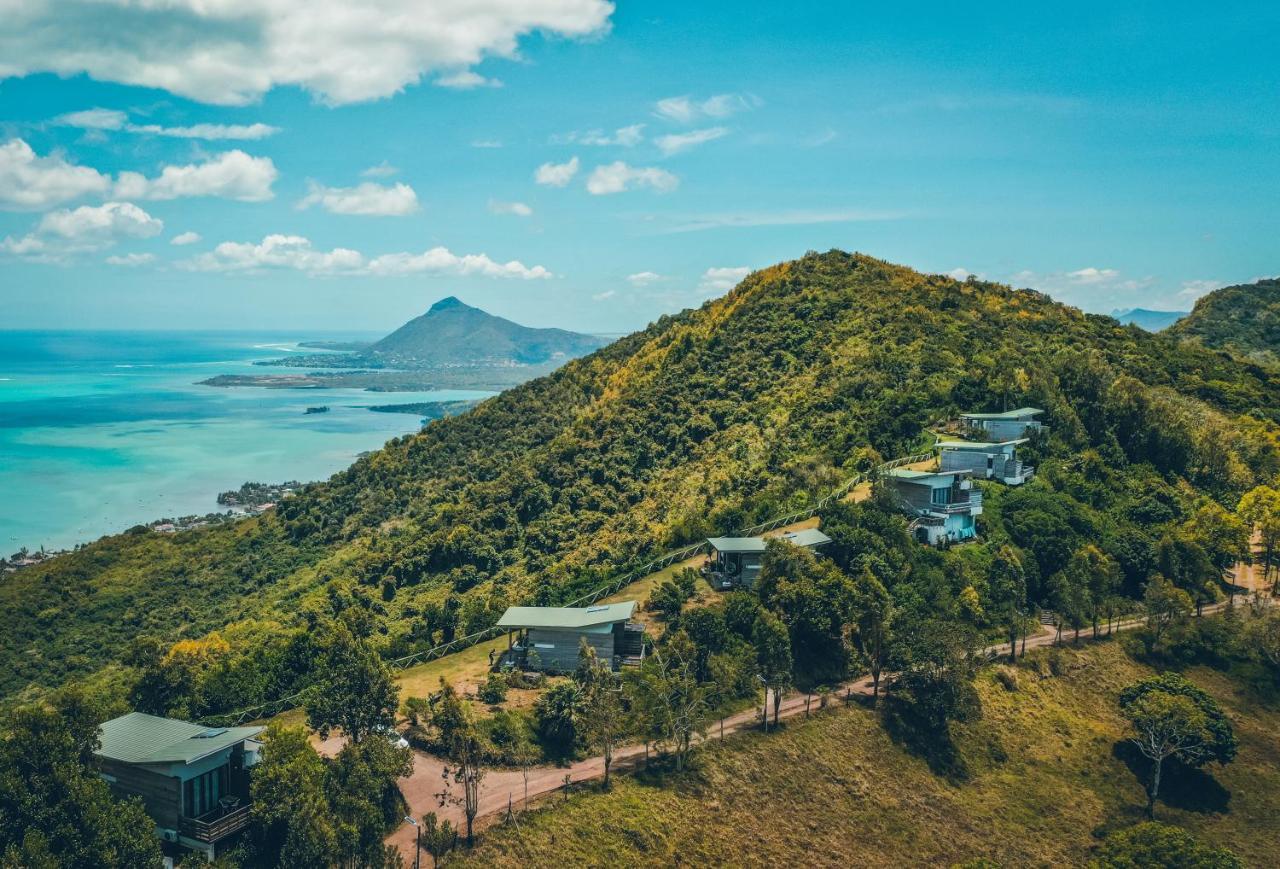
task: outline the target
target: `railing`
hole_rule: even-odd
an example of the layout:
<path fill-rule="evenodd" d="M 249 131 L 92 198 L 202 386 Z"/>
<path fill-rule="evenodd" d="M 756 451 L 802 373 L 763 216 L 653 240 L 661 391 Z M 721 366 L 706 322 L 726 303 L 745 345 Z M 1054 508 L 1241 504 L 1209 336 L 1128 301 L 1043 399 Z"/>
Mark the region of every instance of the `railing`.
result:
<path fill-rule="evenodd" d="M 251 806 L 246 805 L 230 810 L 218 809 L 197 818 L 182 818 L 180 822 L 180 830 L 182 834 L 199 841 L 213 843 L 245 827 L 250 819 Z"/>
<path fill-rule="evenodd" d="M 873 476 L 904 465 L 917 463 L 933 458 L 934 452 L 930 451 L 887 461 L 875 467 L 870 474 L 859 472 L 807 508 L 734 532 L 733 536 L 753 536 L 810 518 L 830 504 L 844 497 L 857 486 L 871 480 Z M 602 598 L 616 593 L 634 581 L 678 562 L 692 558 L 708 549 L 708 543 L 701 541 L 664 554 L 563 605 L 567 607 L 590 606 Z M 237 726 L 247 721 L 268 717 L 294 707 L 312 690 L 313 686 L 282 698 L 234 712 L 202 717 L 201 722 L 211 726 Z M 500 635 L 503 630 L 494 626 L 388 662 L 393 669 L 400 670 L 431 661 Z"/>
<path fill-rule="evenodd" d="M 967 513 L 976 507 L 982 507 L 982 494 L 976 490 L 971 490 L 969 498 L 964 501 L 942 504 L 931 503 L 926 509 L 931 513 L 949 515 Z"/>

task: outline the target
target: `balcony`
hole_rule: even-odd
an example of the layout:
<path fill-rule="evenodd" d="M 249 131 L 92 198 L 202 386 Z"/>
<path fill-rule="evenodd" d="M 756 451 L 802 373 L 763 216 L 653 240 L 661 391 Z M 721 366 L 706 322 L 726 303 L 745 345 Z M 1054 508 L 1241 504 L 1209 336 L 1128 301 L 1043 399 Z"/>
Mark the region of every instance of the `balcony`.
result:
<path fill-rule="evenodd" d="M 250 820 L 251 805 L 245 805 L 229 808 L 219 808 L 195 818 L 181 818 L 180 831 L 183 835 L 201 842 L 214 843 L 244 828 Z"/>
<path fill-rule="evenodd" d="M 976 515 L 981 512 L 982 498 L 982 493 L 975 489 L 970 491 L 967 499 L 944 504 L 931 503 L 923 510 L 929 514 L 936 515 L 951 515 L 972 513 Z"/>

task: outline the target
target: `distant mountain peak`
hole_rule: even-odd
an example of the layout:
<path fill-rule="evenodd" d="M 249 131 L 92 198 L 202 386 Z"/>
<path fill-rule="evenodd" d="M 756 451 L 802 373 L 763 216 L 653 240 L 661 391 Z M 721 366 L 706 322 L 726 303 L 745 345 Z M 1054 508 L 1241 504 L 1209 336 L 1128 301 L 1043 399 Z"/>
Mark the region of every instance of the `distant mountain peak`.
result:
<path fill-rule="evenodd" d="M 429 309 L 427 313 L 434 313 L 454 309 L 463 309 L 471 307 L 467 305 L 455 296 L 448 296 L 434 303 Z"/>
<path fill-rule="evenodd" d="M 426 313 L 411 320 L 370 347 L 368 353 L 382 362 L 408 368 L 431 367 L 437 365 L 480 364 L 518 364 L 535 365 L 584 355 L 607 343 L 603 338 L 556 329 L 526 327 L 466 304 L 453 295 L 433 303 Z"/>

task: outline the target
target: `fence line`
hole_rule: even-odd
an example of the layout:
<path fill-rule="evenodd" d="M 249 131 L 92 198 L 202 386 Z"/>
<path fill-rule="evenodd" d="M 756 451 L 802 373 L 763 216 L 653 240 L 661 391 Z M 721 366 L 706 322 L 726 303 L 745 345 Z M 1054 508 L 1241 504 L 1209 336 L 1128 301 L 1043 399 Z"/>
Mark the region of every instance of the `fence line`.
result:
<path fill-rule="evenodd" d="M 734 532 L 735 536 L 754 536 L 812 517 L 831 503 L 844 497 L 857 486 L 891 469 L 929 459 L 934 453 L 928 452 L 896 458 L 878 465 L 869 473 L 859 472 L 808 508 L 778 517 Z M 669 552 L 643 564 L 611 580 L 607 583 L 565 604 L 567 607 L 591 605 L 602 598 L 616 593 L 626 586 L 644 576 L 702 553 L 709 545 L 704 541 Z M 425 650 L 388 661 L 388 666 L 397 671 L 440 658 L 501 634 L 501 629 L 493 626 Z M 274 715 L 289 708 L 317 686 L 311 686 L 289 696 L 234 712 L 206 716 L 202 722 L 211 726 L 237 726 L 247 721 Z"/>

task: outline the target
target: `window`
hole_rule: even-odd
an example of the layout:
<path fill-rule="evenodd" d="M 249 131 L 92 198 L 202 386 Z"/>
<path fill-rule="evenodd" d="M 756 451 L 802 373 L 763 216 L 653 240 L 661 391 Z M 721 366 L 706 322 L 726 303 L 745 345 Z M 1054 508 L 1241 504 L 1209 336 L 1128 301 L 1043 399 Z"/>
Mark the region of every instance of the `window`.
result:
<path fill-rule="evenodd" d="M 219 798 L 227 794 L 228 788 L 229 767 L 224 765 L 184 782 L 184 815 L 188 817 L 198 817 L 211 811 L 217 806 Z"/>
<path fill-rule="evenodd" d="M 936 505 L 944 505 L 948 503 L 949 499 L 949 488 L 933 488 L 931 491 L 931 502 Z"/>

